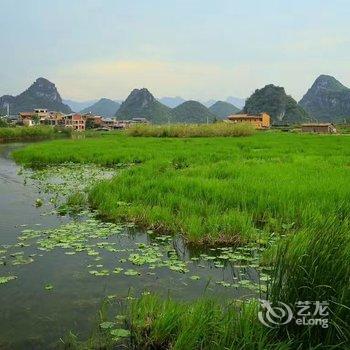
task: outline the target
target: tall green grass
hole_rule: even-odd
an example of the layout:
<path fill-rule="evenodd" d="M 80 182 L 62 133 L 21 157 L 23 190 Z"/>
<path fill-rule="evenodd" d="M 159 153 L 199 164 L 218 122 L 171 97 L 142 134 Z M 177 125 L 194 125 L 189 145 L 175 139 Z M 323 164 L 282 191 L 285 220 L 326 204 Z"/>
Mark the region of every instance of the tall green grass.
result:
<path fill-rule="evenodd" d="M 206 137 L 223 136 L 227 137 L 248 136 L 252 135 L 256 132 L 253 126 L 245 123 L 239 124 L 233 124 L 221 122 L 211 124 L 182 124 L 160 125 L 136 124 L 125 130 L 125 133 L 130 136 L 160 137 Z"/>
<path fill-rule="evenodd" d="M 59 135 L 71 135 L 71 128 L 56 128 L 45 126 L 36 126 L 34 127 L 8 127 L 0 128 L 0 141 L 19 140 L 42 139 L 48 138 L 52 138 Z"/>
<path fill-rule="evenodd" d="M 34 167 L 65 162 L 96 163 L 106 166 L 127 165 L 113 180 L 100 183 L 91 190 L 90 203 L 109 219 L 127 218 L 155 229 L 182 233 L 191 241 L 199 243 L 230 242 L 243 243 L 271 233 L 284 233 L 320 225 L 329 217 L 336 217 L 339 222 L 348 216 L 350 211 L 349 161 L 350 141 L 349 137 L 267 133 L 261 133 L 248 138 L 132 138 L 121 135 L 114 135 L 96 139 L 54 141 L 30 146 L 13 154 L 23 164 Z"/>
<path fill-rule="evenodd" d="M 319 326 L 300 326 L 292 322 L 279 329 L 280 336 L 284 338 L 293 335 L 306 349 L 320 344 L 347 349 L 350 347 L 350 233 L 349 218 L 339 223 L 338 218 L 331 217 L 321 226 L 315 223 L 314 227 L 303 230 L 281 242 L 277 251 L 273 280 L 269 297 L 271 301 L 275 303 L 281 301 L 292 306 L 295 315 L 297 312 L 296 303 L 300 301 L 305 302 L 325 301 L 330 304 L 326 311 L 329 312 L 329 327 L 325 329 Z M 312 304 L 310 310 L 314 311 Z"/>
<path fill-rule="evenodd" d="M 130 337 L 116 339 L 106 330 L 101 329 L 97 326 L 89 339 L 82 341 L 76 336 L 71 333 L 64 337 L 59 348 L 67 350 L 100 349 L 126 349 L 152 350 L 157 349 L 188 350 L 217 350 L 228 349 L 263 350 L 267 349 L 284 350 L 292 349 L 292 341 L 282 341 L 278 339 L 275 331 L 266 329 L 258 320 L 256 316 L 259 309 L 259 303 L 255 301 L 248 301 L 239 305 L 234 301 L 223 303 L 209 299 L 203 298 L 190 302 L 176 301 L 170 298 L 164 299 L 154 294 L 141 296 L 128 302 L 123 324 L 112 318 L 107 319 L 116 323 L 116 327 L 126 328 L 130 330 Z M 100 322 L 107 321 L 100 318 Z"/>
<path fill-rule="evenodd" d="M 180 302 L 169 299 L 164 300 L 155 295 L 146 295 L 131 303 L 128 318 L 129 326 L 132 332 L 132 340 L 136 349 L 164 349 L 183 350 L 208 349 L 212 350 L 231 349 L 261 350 L 266 349 L 291 349 L 290 342 L 281 342 L 275 338 L 273 332 L 269 332 L 257 319 L 256 315 L 259 309 L 258 303 L 253 301 L 244 303 L 238 306 L 233 303 L 221 304 L 219 302 L 203 298 L 192 302 Z"/>

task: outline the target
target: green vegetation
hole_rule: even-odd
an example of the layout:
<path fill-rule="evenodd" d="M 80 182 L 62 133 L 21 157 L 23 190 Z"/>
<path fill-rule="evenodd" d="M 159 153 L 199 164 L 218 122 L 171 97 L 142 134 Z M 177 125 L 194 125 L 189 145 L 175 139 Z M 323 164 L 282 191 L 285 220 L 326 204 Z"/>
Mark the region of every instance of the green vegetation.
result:
<path fill-rule="evenodd" d="M 4 284 L 9 282 L 10 281 L 14 280 L 18 277 L 14 276 L 0 276 L 0 284 Z"/>
<path fill-rule="evenodd" d="M 256 315 L 259 309 L 258 302 L 252 301 L 239 304 L 234 301 L 221 304 L 211 299 L 201 298 L 193 302 L 179 302 L 169 298 L 165 300 L 158 296 L 145 293 L 138 299 L 130 297 L 124 315 L 117 315 L 112 321 L 108 321 L 107 312 L 108 304 L 105 302 L 101 309 L 99 323 L 89 340 L 80 343 L 75 335 L 71 334 L 62 341 L 62 349 L 113 349 L 117 346 L 133 349 L 176 349 L 181 350 L 186 349 L 190 350 L 203 349 L 217 350 L 226 349 L 272 349 L 285 350 L 292 349 L 290 341 L 282 342 L 277 339 L 275 331 L 268 331 L 257 319 Z"/>
<path fill-rule="evenodd" d="M 349 288 L 350 278 L 350 267 L 349 263 L 350 253 L 349 217 L 345 214 L 343 222 L 334 215 L 330 215 L 326 221 L 320 226 L 315 222 L 313 227 L 302 230 L 282 241 L 277 251 L 274 274 L 270 292 L 270 300 L 274 302 L 282 301 L 294 307 L 294 315 L 298 311 L 295 304 L 299 301 L 325 301 L 329 303 L 329 325 L 327 329 L 320 327 L 301 327 L 292 322 L 285 326 L 280 328 L 279 333 L 280 337 L 285 338 L 291 335 L 307 348 L 311 348 L 320 344 L 327 345 L 337 345 L 341 344 L 347 349 L 350 344 L 350 292 Z"/>
<path fill-rule="evenodd" d="M 6 120 L 0 115 L 0 128 L 8 127 L 9 126 Z"/>
<path fill-rule="evenodd" d="M 15 159 L 28 166 L 38 167 L 44 164 L 58 164 L 69 161 L 79 163 L 91 162 L 107 166 L 130 164 L 111 180 L 102 182 L 93 187 L 90 193 L 91 204 L 105 217 L 113 220 L 128 219 L 150 228 L 184 233 L 190 241 L 199 243 L 228 242 L 245 242 L 272 232 L 279 233 L 322 225 L 327 218 L 332 217 L 342 221 L 349 211 L 349 175 L 347 167 L 350 140 L 346 137 L 267 133 L 261 133 L 247 138 L 134 138 L 121 135 L 108 136 L 98 139 L 54 141 L 30 146 L 13 154 Z"/>
<path fill-rule="evenodd" d="M 142 349 L 200 349 L 303 349 L 348 349 L 350 344 L 349 292 L 350 270 L 349 179 L 350 138 L 343 136 L 270 133 L 256 133 L 252 137 L 180 138 L 167 138 L 133 137 L 121 134 L 80 140 L 60 140 L 33 145 L 14 153 L 15 159 L 28 166 L 40 167 L 44 164 L 79 163 L 94 163 L 120 169 L 116 177 L 94 184 L 89 194 L 90 203 L 104 217 L 112 220 L 127 219 L 158 231 L 180 232 L 191 242 L 197 244 L 249 244 L 259 248 L 268 246 L 261 261 L 274 267 L 267 290 L 267 298 L 273 302 L 283 302 L 291 306 L 295 314 L 297 301 L 325 301 L 329 303 L 329 327 L 299 326 L 293 322 L 270 329 L 260 324 L 257 318 L 258 306 L 255 302 L 225 305 L 204 298 L 191 303 L 162 300 L 152 294 L 132 301 L 124 324 L 104 319 L 99 333 L 112 346 L 117 342 L 124 341 Z M 115 267 L 115 272 L 96 265 L 89 271 L 93 275 L 102 277 L 114 273 L 136 278 L 141 273 L 138 267 L 147 264 L 181 273 L 188 271 L 187 265 L 180 261 L 163 260 L 157 246 L 141 247 L 126 257 L 136 268 Z M 50 240 L 40 238 L 39 243 L 45 248 L 68 244 L 75 249 L 80 249 L 68 231 L 53 230 L 49 235 Z M 241 261 L 249 258 L 230 248 L 223 247 L 218 258 L 207 256 L 219 267 L 225 261 Z M 138 135 L 153 131 L 163 128 L 141 126 Z M 192 273 L 187 279 L 193 283 L 199 283 L 200 276 Z M 224 288 L 235 286 L 223 280 L 217 282 Z M 269 275 L 260 275 L 261 281 L 269 281 Z M 90 255 L 95 256 L 95 249 L 90 247 Z M 251 285 L 252 290 L 264 290 Z"/>
<path fill-rule="evenodd" d="M 43 139 L 48 138 L 53 138 L 61 135 L 64 136 L 70 135 L 72 131 L 70 128 L 55 128 L 44 126 L 36 126 L 34 127 L 10 127 L 0 128 L 0 141 L 17 140 Z"/>
<path fill-rule="evenodd" d="M 132 302 L 127 322 L 132 332 L 132 340 L 137 349 L 186 349 L 190 350 L 201 349 L 219 350 L 224 349 L 289 349 L 287 343 L 283 344 L 275 339 L 272 332 L 267 332 L 263 325 L 258 321 L 256 316 L 259 308 L 257 302 L 246 302 L 239 306 L 232 303 L 221 305 L 216 301 L 203 298 L 191 303 L 181 302 L 176 302 L 170 299 L 165 300 L 153 295 L 146 295 Z"/>
<path fill-rule="evenodd" d="M 222 101 L 218 101 L 210 107 L 209 110 L 219 118 L 221 119 L 226 117 L 230 115 L 238 113 L 241 110 L 238 108 L 230 103 Z"/>
<path fill-rule="evenodd" d="M 297 103 L 291 96 L 287 95 L 283 87 L 280 87 L 270 84 L 261 89 L 257 89 L 247 100 L 243 112 L 250 114 L 256 114 L 264 112 L 268 113 L 274 122 L 295 123 L 306 121 L 309 117 L 306 111 L 300 106 Z"/>
<path fill-rule="evenodd" d="M 223 136 L 227 137 L 240 136 L 249 136 L 254 134 L 255 130 L 251 125 L 245 124 L 213 123 L 215 124 L 203 124 L 199 125 L 193 124 L 181 124 L 163 125 L 159 126 L 143 124 L 137 124 L 127 129 L 126 130 L 126 134 L 132 136 L 159 137 L 212 137 Z"/>

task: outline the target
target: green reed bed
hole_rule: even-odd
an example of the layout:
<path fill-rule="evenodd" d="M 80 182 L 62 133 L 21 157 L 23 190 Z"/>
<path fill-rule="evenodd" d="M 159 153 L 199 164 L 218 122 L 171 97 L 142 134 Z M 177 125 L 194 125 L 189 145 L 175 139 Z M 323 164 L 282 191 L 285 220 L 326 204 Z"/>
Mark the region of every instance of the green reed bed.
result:
<path fill-rule="evenodd" d="M 97 139 L 55 141 L 38 145 L 32 145 L 15 153 L 14 157 L 23 164 L 36 167 L 67 162 L 94 163 L 106 166 L 121 166 L 120 174 L 113 179 L 102 182 L 93 187 L 90 194 L 90 203 L 107 219 L 127 218 L 150 228 L 183 233 L 190 241 L 200 243 L 234 243 L 265 238 L 270 232 L 283 233 L 320 224 L 330 215 L 342 220 L 350 211 L 349 161 L 350 149 L 350 139 L 346 137 L 268 133 L 263 133 L 246 138 L 137 138 L 120 135 L 107 136 Z"/>
<path fill-rule="evenodd" d="M 275 330 L 268 330 L 258 321 L 256 316 L 259 309 L 258 301 L 248 301 L 239 305 L 234 301 L 223 304 L 213 300 L 203 297 L 193 302 L 183 302 L 174 300 L 170 298 L 165 299 L 153 294 L 146 295 L 128 301 L 124 315 L 117 315 L 112 319 L 106 316 L 101 308 L 99 324 L 93 332 L 91 337 L 86 341 L 80 341 L 72 334 L 64 338 L 61 345 L 61 349 L 112 349 L 121 348 L 149 350 L 154 349 L 193 350 L 200 349 L 204 350 L 239 349 L 255 350 L 259 349 L 263 350 L 267 349 L 284 350 L 292 349 L 292 341 L 282 341 L 277 338 Z"/>
<path fill-rule="evenodd" d="M 272 302 L 282 301 L 292 306 L 294 315 L 297 311 L 296 302 L 301 301 L 326 301 L 329 305 L 327 309 L 329 313 L 328 319 L 329 327 L 325 329 L 319 326 L 312 326 L 308 327 L 297 325 L 293 322 L 279 328 L 279 337 L 286 338 L 292 336 L 306 348 L 311 348 L 321 344 L 331 347 L 348 349 L 350 345 L 350 257 L 350 227 L 348 218 L 340 222 L 338 217 L 328 217 L 326 222 L 321 226 L 316 223 L 313 228 L 303 230 L 281 242 L 277 250 L 274 272 L 269 297 Z"/>
<path fill-rule="evenodd" d="M 51 138 L 62 135 L 71 135 L 71 129 L 67 128 L 60 128 L 60 129 L 47 126 L 42 126 L 28 127 L 22 126 L 24 127 L 0 127 L 0 142 L 3 141 L 21 140 L 42 139 Z"/>
<path fill-rule="evenodd" d="M 233 303 L 221 304 L 216 301 L 203 298 L 191 303 L 180 302 L 169 299 L 163 300 L 155 295 L 146 295 L 131 303 L 127 321 L 129 327 L 132 333 L 132 340 L 136 349 L 194 349 L 252 349 L 289 349 L 288 343 L 284 343 L 277 341 L 272 332 L 267 331 L 258 321 L 256 317 L 258 310 L 258 303 L 254 301 L 247 302 L 239 306 Z"/>
<path fill-rule="evenodd" d="M 126 135 L 133 136 L 139 137 L 141 136 L 148 137 L 216 137 L 220 136 L 229 137 L 248 136 L 253 135 L 256 131 L 252 125 L 248 124 L 236 124 L 219 122 L 212 124 L 182 124 L 160 125 L 137 124 L 132 126 L 126 130 Z"/>

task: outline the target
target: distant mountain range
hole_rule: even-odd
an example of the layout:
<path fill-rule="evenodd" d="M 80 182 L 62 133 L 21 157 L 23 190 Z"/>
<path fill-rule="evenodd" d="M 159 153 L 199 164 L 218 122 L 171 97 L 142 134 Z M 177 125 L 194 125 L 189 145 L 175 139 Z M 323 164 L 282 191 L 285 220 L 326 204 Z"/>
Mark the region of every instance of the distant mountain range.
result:
<path fill-rule="evenodd" d="M 181 97 L 163 97 L 159 99 L 158 98 L 159 102 L 160 102 L 166 106 L 172 108 L 174 108 L 185 102 L 186 100 Z"/>
<path fill-rule="evenodd" d="M 92 114 L 101 116 L 106 117 L 114 117 L 114 116 L 120 107 L 121 106 L 119 103 L 109 99 L 105 98 L 101 98 L 101 99 L 92 105 L 80 111 L 80 113 L 92 113 Z"/>
<path fill-rule="evenodd" d="M 183 103 L 172 110 L 173 117 L 172 121 L 179 123 L 201 123 L 212 122 L 216 119 L 216 115 L 209 110 L 209 109 L 199 102 L 191 100 Z"/>
<path fill-rule="evenodd" d="M 249 114 L 258 114 L 264 112 L 269 114 L 273 122 L 284 123 L 296 123 L 306 121 L 309 119 L 309 115 L 291 96 L 286 94 L 285 89 L 281 87 L 270 84 L 261 89 L 257 89 L 246 101 L 243 112 Z"/>
<path fill-rule="evenodd" d="M 17 96 L 3 95 L 0 99 L 0 111 L 3 115 L 8 103 L 12 115 L 38 108 L 60 111 L 64 113 L 79 112 L 89 112 L 107 117 L 114 116 L 119 119 L 128 119 L 136 117 L 144 117 L 155 123 L 182 122 L 191 123 L 202 123 L 216 119 L 221 119 L 240 111 L 250 114 L 265 112 L 269 113 L 272 118 L 273 122 L 292 123 L 312 120 L 334 122 L 341 122 L 350 117 L 350 89 L 331 76 L 327 75 L 320 75 L 298 104 L 291 96 L 286 94 L 284 88 L 270 84 L 256 91 L 246 100 L 234 97 L 230 97 L 225 101 L 210 100 L 205 102 L 187 101 L 181 97 L 165 97 L 157 99 L 146 89 L 134 89 L 123 103 L 104 98 L 95 100 L 80 102 L 62 99 L 55 85 L 51 82 L 44 78 L 39 78 L 26 90 Z"/>
<path fill-rule="evenodd" d="M 85 101 L 76 101 L 67 99 L 63 99 L 63 103 L 69 106 L 73 112 L 78 112 L 90 106 L 91 106 L 98 101 L 98 99 Z"/>
<path fill-rule="evenodd" d="M 144 88 L 140 89 L 134 89 L 127 98 L 121 105 L 118 111 L 116 112 L 115 117 L 120 120 L 126 119 L 130 119 L 136 117 L 141 117 L 146 118 L 152 122 L 157 124 L 166 123 L 172 120 L 172 110 L 158 101 L 147 89 Z"/>
<path fill-rule="evenodd" d="M 244 107 L 246 100 L 246 99 L 239 98 L 231 96 L 227 98 L 226 101 L 227 102 L 231 104 L 232 104 L 240 109 L 242 109 Z"/>
<path fill-rule="evenodd" d="M 0 109 L 5 109 L 8 103 L 10 107 L 10 114 L 14 115 L 26 111 L 31 111 L 36 108 L 43 108 L 51 110 L 58 111 L 65 113 L 70 113 L 71 109 L 68 105 L 64 104 L 60 95 L 55 85 L 46 79 L 44 78 L 38 78 L 29 88 L 17 96 L 3 95 L 5 96 L 0 97 Z"/>
<path fill-rule="evenodd" d="M 307 92 L 300 101 L 299 105 L 303 107 L 310 115 L 314 119 L 322 121 L 342 122 L 344 119 L 348 119 L 350 116 L 350 89 L 346 87 L 332 76 L 326 75 L 320 75 L 315 81 L 311 88 Z"/>
<path fill-rule="evenodd" d="M 214 104 L 212 110 L 209 109 L 200 102 L 191 100 L 182 103 L 174 108 L 171 108 L 158 101 L 147 89 L 143 88 L 144 89 L 134 89 L 118 110 L 115 115 L 117 119 L 129 119 L 135 117 L 141 117 L 146 118 L 153 123 L 165 123 L 169 122 L 176 123 L 201 123 L 212 122 L 216 119 L 220 119 L 233 113 L 239 111 L 239 109 L 229 103 L 223 102 Z"/>
<path fill-rule="evenodd" d="M 209 109 L 216 117 L 220 118 L 224 118 L 230 115 L 238 113 L 241 110 L 235 106 L 234 105 L 227 102 L 222 101 L 218 101 L 212 105 Z"/>
<path fill-rule="evenodd" d="M 176 97 L 165 97 L 158 99 L 161 103 L 171 108 L 174 108 L 178 106 L 186 101 L 184 98 L 178 96 Z M 232 96 L 227 98 L 225 102 L 229 103 L 235 106 L 239 109 L 243 108 L 245 103 L 245 99 L 234 97 L 233 98 Z M 210 100 L 204 101 L 198 101 L 206 107 L 209 108 L 217 102 L 217 100 L 211 99 Z"/>

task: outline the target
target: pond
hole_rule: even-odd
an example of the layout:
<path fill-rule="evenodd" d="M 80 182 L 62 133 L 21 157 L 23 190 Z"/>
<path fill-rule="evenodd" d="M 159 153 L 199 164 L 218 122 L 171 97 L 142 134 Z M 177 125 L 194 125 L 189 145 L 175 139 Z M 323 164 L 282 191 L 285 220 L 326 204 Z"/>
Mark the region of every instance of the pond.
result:
<path fill-rule="evenodd" d="M 164 296 L 168 295 L 185 300 L 191 300 L 205 294 L 219 299 L 257 297 L 260 283 L 266 280 L 266 275 L 258 272 L 258 251 L 248 247 L 235 249 L 231 248 L 209 249 L 205 251 L 188 248 L 181 237 L 157 236 L 150 231 L 139 230 L 130 223 L 105 223 L 98 220 L 92 213 L 86 212 L 74 217 L 58 215 L 55 209 L 52 193 L 43 193 L 46 182 L 28 179 L 10 157 L 11 152 L 24 144 L 0 144 L 0 349 L 55 349 L 61 337 L 71 331 L 83 339 L 88 337 L 96 321 L 96 316 L 103 300 L 109 296 L 122 300 L 131 294 L 137 296 L 146 291 L 156 292 Z"/>

